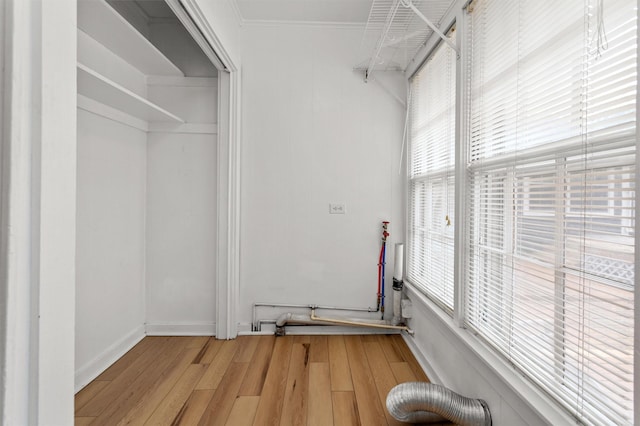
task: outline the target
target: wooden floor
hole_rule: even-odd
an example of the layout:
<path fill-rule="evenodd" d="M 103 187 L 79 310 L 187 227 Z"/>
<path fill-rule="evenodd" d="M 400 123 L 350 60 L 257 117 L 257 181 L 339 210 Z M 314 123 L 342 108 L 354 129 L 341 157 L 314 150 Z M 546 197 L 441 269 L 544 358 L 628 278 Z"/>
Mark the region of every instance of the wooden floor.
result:
<path fill-rule="evenodd" d="M 235 340 L 223 341 L 205 337 L 147 337 L 75 396 L 75 425 L 232 425 L 360 425 L 365 426 L 402 424 L 391 417 L 385 407 L 386 394 L 394 385 L 404 382 L 428 380 L 400 335 L 368 335 L 363 336 L 242 336 Z"/>

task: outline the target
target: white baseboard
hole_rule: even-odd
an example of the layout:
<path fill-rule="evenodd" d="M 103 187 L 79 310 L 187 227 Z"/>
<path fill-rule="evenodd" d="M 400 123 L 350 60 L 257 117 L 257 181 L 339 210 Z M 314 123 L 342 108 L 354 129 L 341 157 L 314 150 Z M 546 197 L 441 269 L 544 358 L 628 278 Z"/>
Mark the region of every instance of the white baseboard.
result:
<path fill-rule="evenodd" d="M 248 335 L 252 334 L 252 327 L 251 323 L 247 322 L 242 322 L 237 324 L 237 331 L 238 335 Z"/>
<path fill-rule="evenodd" d="M 192 323 L 188 322 L 170 322 L 154 323 L 150 322 L 145 325 L 146 334 L 150 336 L 162 336 L 166 335 L 175 336 L 211 336 L 215 335 L 216 327 L 215 322 L 196 322 Z"/>
<path fill-rule="evenodd" d="M 403 337 L 407 345 L 418 362 L 429 379 L 431 383 L 439 384 L 443 384 L 439 376 L 436 371 L 433 367 L 420 349 L 415 342 L 414 338 L 404 333 L 403 332 Z"/>
<path fill-rule="evenodd" d="M 108 348 L 99 356 L 75 371 L 75 392 L 79 391 L 93 380 L 128 351 L 145 337 L 144 326 L 141 325 L 120 340 L 116 342 Z"/>

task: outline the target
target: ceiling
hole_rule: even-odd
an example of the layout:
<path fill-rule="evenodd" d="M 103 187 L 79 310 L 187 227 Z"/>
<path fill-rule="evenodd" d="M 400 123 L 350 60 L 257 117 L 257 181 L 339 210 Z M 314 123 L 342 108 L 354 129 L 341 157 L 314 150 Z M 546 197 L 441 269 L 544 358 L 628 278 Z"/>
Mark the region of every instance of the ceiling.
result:
<path fill-rule="evenodd" d="M 432 34 L 432 30 L 408 7 L 400 0 L 234 0 L 243 21 L 247 23 L 262 23 L 266 22 L 279 23 L 324 24 L 359 24 L 363 29 L 360 51 L 354 59 L 354 68 L 368 70 L 392 70 L 403 71 Z M 412 4 L 436 26 L 456 0 L 409 0 Z"/>

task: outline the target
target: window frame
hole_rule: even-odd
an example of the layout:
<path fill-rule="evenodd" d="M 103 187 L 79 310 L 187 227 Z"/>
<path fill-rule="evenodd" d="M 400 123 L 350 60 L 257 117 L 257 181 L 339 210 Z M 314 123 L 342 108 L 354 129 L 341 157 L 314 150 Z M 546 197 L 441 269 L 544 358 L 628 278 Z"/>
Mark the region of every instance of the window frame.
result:
<path fill-rule="evenodd" d="M 443 321 L 459 339 L 472 349 L 473 354 L 486 363 L 503 381 L 496 386 L 500 387 L 507 383 L 509 389 L 527 389 L 524 393 L 532 398 L 528 402 L 542 417 L 568 420 L 568 411 L 554 399 L 545 394 L 541 395 L 538 388 L 522 378 L 519 372 L 512 376 L 513 367 L 501 357 L 491 351 L 483 340 L 464 327 L 464 305 L 466 276 L 465 265 L 468 254 L 464 235 L 468 233 L 465 208 L 466 198 L 463 189 L 467 186 L 465 161 L 467 156 L 466 123 L 465 119 L 468 109 L 468 95 L 465 82 L 468 77 L 467 71 L 469 58 L 468 51 L 468 42 L 466 33 L 467 7 L 473 7 L 473 1 L 458 0 L 440 23 L 457 25 L 458 43 L 462 53 L 458 58 L 456 77 L 456 145 L 455 202 L 456 206 L 455 221 L 455 235 L 456 265 L 454 269 L 454 302 L 453 319 L 449 318 L 441 306 L 426 298 L 410 281 L 406 283 L 409 295 L 416 296 L 430 311 L 429 315 L 435 315 Z M 634 291 L 635 303 L 635 341 L 638 348 L 640 329 L 639 323 L 640 292 L 636 284 Z M 636 358 L 634 373 L 635 401 L 640 400 L 639 383 L 640 362 Z M 410 199 L 409 178 L 405 188 L 407 212 L 405 234 L 408 240 L 408 227 L 410 223 Z M 429 41 L 419 57 L 427 57 L 439 41 L 434 35 Z M 639 275 L 640 250 L 635 250 L 635 277 Z M 408 79 L 419 69 L 421 65 L 413 65 L 407 71 Z M 636 151 L 640 146 L 640 135 L 636 128 Z M 636 154 L 636 170 L 640 170 L 640 156 Z M 640 176 L 636 173 L 635 189 L 639 188 Z M 640 122 L 640 112 L 636 106 L 636 123 Z M 639 233 L 635 232 L 636 248 L 640 241 Z M 615 209 L 625 209 L 630 206 L 608 206 Z M 640 418 L 640 410 L 636 410 L 635 417 L 637 423 Z M 625 187 L 616 189 L 610 188 L 609 191 L 625 191 Z M 635 214 L 636 222 L 639 214 L 636 208 Z M 636 190 L 635 198 L 637 206 L 638 195 Z M 636 99 L 637 106 L 640 100 Z"/>
<path fill-rule="evenodd" d="M 459 135 L 461 119 L 459 106 L 461 82 L 460 77 L 460 53 L 453 52 L 456 56 L 454 86 L 454 134 L 452 158 L 448 159 L 454 163 L 430 173 L 425 173 L 417 177 L 411 177 L 411 152 L 412 148 L 411 131 L 413 124 L 410 118 L 412 114 L 409 110 L 407 126 L 407 173 L 406 198 L 408 206 L 405 220 L 406 225 L 405 239 L 408 243 L 405 270 L 409 274 L 409 261 L 411 246 L 411 237 L 412 217 L 411 206 L 413 202 L 413 194 L 412 185 L 421 182 L 428 184 L 436 179 L 444 180 L 444 192 L 449 193 L 449 179 L 453 179 L 453 192 L 447 196 L 446 204 L 451 200 L 453 206 L 451 226 L 453 226 L 453 234 L 450 238 L 444 232 L 437 234 L 443 242 L 450 239 L 455 254 L 458 235 L 457 225 L 459 221 L 457 213 L 458 195 L 457 177 L 459 173 L 458 167 L 459 145 Z M 456 281 L 458 256 L 454 255 L 452 270 L 453 289 L 452 306 L 448 306 L 445 302 L 430 294 L 421 285 L 414 283 L 412 284 L 452 317 L 456 315 L 457 296 L 458 296 Z M 436 43 L 429 47 L 428 52 L 421 63 L 408 78 L 409 101 L 407 105 L 408 110 L 412 108 L 411 103 L 415 98 L 411 87 L 412 81 L 425 67 L 432 58 L 442 49 L 452 49 L 449 45 L 439 38 Z M 444 34 L 448 35 L 455 31 L 455 41 L 460 49 L 460 40 L 465 31 L 460 31 L 454 19 L 445 29 Z M 433 209 L 429 215 L 433 214 Z"/>

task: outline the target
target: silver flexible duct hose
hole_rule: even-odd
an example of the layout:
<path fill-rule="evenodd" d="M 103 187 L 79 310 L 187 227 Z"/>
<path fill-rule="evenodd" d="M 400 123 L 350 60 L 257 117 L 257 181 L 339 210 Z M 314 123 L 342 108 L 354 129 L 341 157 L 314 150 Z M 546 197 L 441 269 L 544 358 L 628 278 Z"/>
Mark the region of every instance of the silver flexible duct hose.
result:
<path fill-rule="evenodd" d="M 389 392 L 386 401 L 387 409 L 391 415 L 399 421 L 413 423 L 431 423 L 446 420 L 462 426 L 488 426 L 492 424 L 490 412 L 487 404 L 483 400 L 464 397 L 441 385 L 421 382 L 404 383 L 396 386 Z"/>

